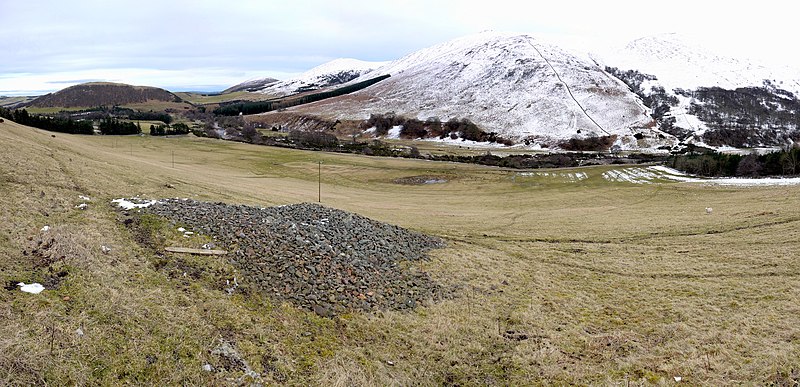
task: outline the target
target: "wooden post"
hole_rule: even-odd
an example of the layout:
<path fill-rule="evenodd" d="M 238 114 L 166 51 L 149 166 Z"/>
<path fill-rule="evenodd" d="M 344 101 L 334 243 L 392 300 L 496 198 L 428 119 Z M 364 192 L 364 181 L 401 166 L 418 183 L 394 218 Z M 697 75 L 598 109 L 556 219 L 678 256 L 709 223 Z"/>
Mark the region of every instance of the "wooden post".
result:
<path fill-rule="evenodd" d="M 321 203 L 321 161 L 319 161 L 318 164 L 318 202 Z"/>

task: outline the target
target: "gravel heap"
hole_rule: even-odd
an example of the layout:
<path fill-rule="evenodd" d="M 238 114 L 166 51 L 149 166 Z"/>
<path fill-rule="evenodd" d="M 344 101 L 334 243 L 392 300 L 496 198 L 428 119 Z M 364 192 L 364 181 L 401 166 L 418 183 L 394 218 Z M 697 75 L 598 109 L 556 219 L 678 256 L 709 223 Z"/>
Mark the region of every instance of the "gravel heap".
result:
<path fill-rule="evenodd" d="M 232 252 L 232 259 L 245 276 L 245 280 L 278 299 L 285 300 L 328 317 L 349 310 L 405 309 L 415 307 L 419 302 L 441 298 L 443 289 L 431 279 L 427 273 L 417 271 L 410 265 L 404 262 L 425 259 L 428 250 L 445 246 L 440 239 L 366 218 L 356 214 L 308 203 L 266 208 L 203 202 L 183 199 L 165 199 L 142 210 L 188 225 L 197 231 L 213 237 Z"/>

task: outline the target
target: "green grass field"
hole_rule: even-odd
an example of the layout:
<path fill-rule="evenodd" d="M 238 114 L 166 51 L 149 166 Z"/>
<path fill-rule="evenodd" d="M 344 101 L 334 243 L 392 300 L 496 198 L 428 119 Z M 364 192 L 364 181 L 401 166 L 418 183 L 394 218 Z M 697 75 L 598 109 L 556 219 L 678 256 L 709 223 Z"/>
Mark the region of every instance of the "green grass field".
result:
<path fill-rule="evenodd" d="M 350 385 L 629 385 L 669 385 L 677 382 L 710 385 L 793 385 L 800 369 L 800 264 L 796 258 L 800 243 L 800 187 L 731 188 L 679 183 L 639 185 L 605 180 L 600 174 L 614 166 L 548 172 L 587 174 L 587 179 L 574 181 L 483 166 L 288 150 L 192 137 L 171 138 L 56 135 L 7 122 L 0 124 L 0 217 L 0 281 L 11 290 L 0 290 L 0 385 L 230 384 Z M 213 285 L 236 270 L 226 259 L 155 254 L 124 226 L 109 201 L 119 197 L 181 197 L 265 206 L 317 200 L 318 162 L 322 162 L 322 204 L 445 238 L 449 245 L 418 266 L 439 282 L 459 288 L 455 298 L 405 312 L 355 313 L 331 320 L 258 296 L 228 295 Z M 220 368 L 219 358 L 211 353 L 221 340 L 231 343 L 259 377 L 246 376 L 242 370 Z M 164 240 L 197 248 L 157 219 L 149 219 L 143 227 Z M 395 179 L 423 175 L 447 179 L 447 184 L 396 185 Z M 38 296 L 20 292 L 13 281 L 40 282 L 50 287 Z M 87 211 L 76 209 L 80 194 L 91 197 Z M 195 278 L 180 275 L 190 268 L 204 274 Z M 206 362 L 217 367 L 213 373 L 201 370 Z"/>
<path fill-rule="evenodd" d="M 207 95 L 197 93 L 185 92 L 180 92 L 174 93 L 184 100 L 198 105 L 207 104 L 218 104 L 224 102 L 239 100 L 254 101 L 259 101 L 271 98 L 271 96 L 263 94 L 244 91 L 236 92 L 223 94 Z"/>

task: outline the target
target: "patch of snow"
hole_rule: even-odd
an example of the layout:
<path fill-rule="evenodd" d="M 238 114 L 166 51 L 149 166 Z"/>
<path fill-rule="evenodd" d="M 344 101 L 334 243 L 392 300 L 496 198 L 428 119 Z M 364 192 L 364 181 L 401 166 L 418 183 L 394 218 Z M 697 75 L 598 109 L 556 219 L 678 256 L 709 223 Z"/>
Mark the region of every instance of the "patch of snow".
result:
<path fill-rule="evenodd" d="M 385 138 L 390 139 L 399 139 L 402 128 L 403 128 L 402 125 L 397 125 L 399 126 L 394 126 L 390 129 L 385 137 Z"/>
<path fill-rule="evenodd" d="M 186 230 L 185 228 L 181 227 L 180 227 L 176 230 L 179 232 L 185 232 Z"/>
<path fill-rule="evenodd" d="M 88 197 L 83 195 L 79 195 L 79 199 L 83 200 L 84 201 L 90 201 L 92 200 Z"/>
<path fill-rule="evenodd" d="M 130 200 L 123 198 L 118 198 L 120 199 L 115 199 L 110 202 L 115 203 L 120 207 L 126 210 L 130 210 L 136 208 L 145 208 L 157 203 L 157 200 L 144 200 L 137 198 L 133 198 Z"/>
<path fill-rule="evenodd" d="M 21 291 L 28 293 L 34 294 L 38 294 L 45 290 L 44 286 L 38 283 L 24 284 L 26 283 L 21 282 L 17 284 L 20 288 Z"/>
<path fill-rule="evenodd" d="M 89 206 L 85 203 L 80 203 L 82 204 L 76 205 L 76 208 L 83 210 L 87 209 L 88 207 Z"/>

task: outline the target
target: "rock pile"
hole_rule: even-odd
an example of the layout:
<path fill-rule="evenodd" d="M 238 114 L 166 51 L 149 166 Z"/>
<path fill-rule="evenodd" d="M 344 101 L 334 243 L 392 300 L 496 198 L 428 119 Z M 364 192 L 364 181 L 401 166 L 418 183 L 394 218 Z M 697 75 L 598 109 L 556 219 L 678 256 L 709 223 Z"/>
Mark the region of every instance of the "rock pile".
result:
<path fill-rule="evenodd" d="M 425 273 L 415 270 L 409 261 L 425 259 L 427 250 L 443 247 L 444 243 L 440 239 L 366 218 L 359 215 L 314 204 L 301 204 L 266 208 L 201 202 L 183 199 L 166 199 L 142 210 L 191 226 L 196 231 L 212 236 L 233 253 L 232 258 L 246 276 L 245 280 L 278 299 L 288 301 L 324 316 L 330 316 L 349 310 L 405 309 L 415 307 L 419 302 L 443 297 L 443 289 Z"/>

